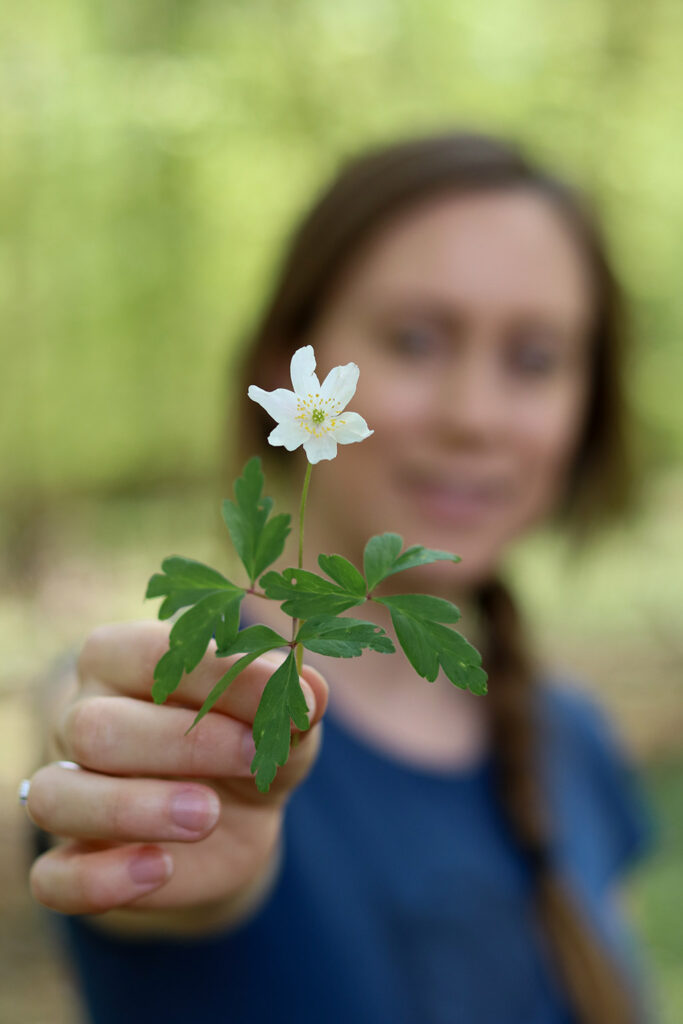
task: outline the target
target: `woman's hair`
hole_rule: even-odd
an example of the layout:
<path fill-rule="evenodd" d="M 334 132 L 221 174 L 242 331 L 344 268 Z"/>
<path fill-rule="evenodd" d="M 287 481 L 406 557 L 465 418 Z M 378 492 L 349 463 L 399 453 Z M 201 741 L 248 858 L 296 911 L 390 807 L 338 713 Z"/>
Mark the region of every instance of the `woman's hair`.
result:
<path fill-rule="evenodd" d="M 593 284 L 594 302 L 591 391 L 585 420 L 559 516 L 580 534 L 627 506 L 630 490 L 623 377 L 624 341 L 620 296 L 595 218 L 572 188 L 531 164 L 516 147 L 498 139 L 473 134 L 452 133 L 398 142 L 360 155 L 348 162 L 306 215 L 290 241 L 268 304 L 248 344 L 239 379 L 245 396 L 248 382 L 258 379 L 257 368 L 292 354 L 312 330 L 344 273 L 375 233 L 394 217 L 436 196 L 480 193 L 487 191 L 531 190 L 553 204 L 586 259 Z M 636 1020 L 635 999 L 628 995 L 629 983 L 591 929 L 551 857 L 551 825 L 539 783 L 535 710 L 537 675 L 513 598 L 501 580 L 493 579 L 480 588 L 477 597 L 485 628 L 484 661 L 491 680 L 486 702 L 490 718 L 497 796 L 507 821 L 533 872 L 536 906 L 560 975 L 580 1024 L 631 1024 Z M 271 427 L 259 406 L 244 399 L 241 411 L 241 437 L 252 452 L 255 443 L 266 453 L 266 436 Z"/>

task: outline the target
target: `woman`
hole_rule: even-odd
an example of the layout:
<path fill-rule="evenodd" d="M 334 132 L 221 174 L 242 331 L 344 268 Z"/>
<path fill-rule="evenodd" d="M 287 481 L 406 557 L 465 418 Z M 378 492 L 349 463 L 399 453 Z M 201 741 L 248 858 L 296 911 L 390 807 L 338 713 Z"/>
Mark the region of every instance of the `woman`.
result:
<path fill-rule="evenodd" d="M 49 715 L 50 759 L 32 778 L 27 807 L 33 821 L 60 841 L 33 863 L 30 885 L 38 901 L 69 916 L 57 919 L 69 941 L 94 1021 L 184 1020 L 540 1024 L 628 1024 L 645 1018 L 634 953 L 612 896 L 623 869 L 648 845 L 647 817 L 626 763 L 597 707 L 534 665 L 513 600 L 498 575 L 502 558 L 511 541 L 553 515 L 583 529 L 624 505 L 627 484 L 618 295 L 596 226 L 574 194 L 500 141 L 452 134 L 389 146 L 352 161 L 310 211 L 292 240 L 271 299 L 250 346 L 240 386 L 285 387 L 293 350 L 312 343 L 321 371 L 354 360 L 362 372 L 353 405 L 375 433 L 315 467 L 307 515 L 307 552 L 336 551 L 357 562 L 370 534 L 395 529 L 406 541 L 457 551 L 462 564 L 421 567 L 397 585 L 401 591 L 422 589 L 455 600 L 463 612 L 462 631 L 482 650 L 490 681 L 486 698 L 418 679 L 400 654 L 333 663 L 329 714 L 327 686 L 313 657 L 302 673 L 312 723 L 265 798 L 249 778 L 251 720 L 272 665 L 263 658 L 243 673 L 197 729 L 182 735 L 225 666 L 208 655 L 177 691 L 175 705 L 150 704 L 151 670 L 167 644 L 168 625 L 148 622 L 102 627 L 88 637 L 74 672 Z M 257 406 L 244 404 L 245 448 L 272 456 L 263 438 L 273 425 Z M 277 607 L 245 605 L 245 618 L 279 625 Z M 300 485 L 300 457 L 277 450 L 284 473 Z"/>

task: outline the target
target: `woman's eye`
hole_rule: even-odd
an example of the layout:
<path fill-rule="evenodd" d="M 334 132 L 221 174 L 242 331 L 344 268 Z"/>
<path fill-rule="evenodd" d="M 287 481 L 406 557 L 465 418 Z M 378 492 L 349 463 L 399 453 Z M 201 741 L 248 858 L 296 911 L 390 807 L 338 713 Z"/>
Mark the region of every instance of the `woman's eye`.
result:
<path fill-rule="evenodd" d="M 400 355 L 413 358 L 423 357 L 438 353 L 442 342 L 434 328 L 417 326 L 397 327 L 389 332 L 389 343 L 393 351 Z"/>
<path fill-rule="evenodd" d="M 529 345 L 514 349 L 509 358 L 509 362 L 513 370 L 527 373 L 540 375 L 550 373 L 558 367 L 559 359 L 557 353 L 548 348 L 534 345 Z"/>
<path fill-rule="evenodd" d="M 564 345 L 561 338 L 555 330 L 545 329 L 530 329 L 513 333 L 508 342 L 506 362 L 512 371 L 523 374 L 539 376 L 548 375 L 560 368 L 563 360 Z"/>

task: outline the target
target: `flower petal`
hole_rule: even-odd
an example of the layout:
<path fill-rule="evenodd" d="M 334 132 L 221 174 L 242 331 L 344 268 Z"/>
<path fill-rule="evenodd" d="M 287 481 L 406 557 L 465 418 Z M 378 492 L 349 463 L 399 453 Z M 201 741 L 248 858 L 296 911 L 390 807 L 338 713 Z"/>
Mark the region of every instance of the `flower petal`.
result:
<path fill-rule="evenodd" d="M 309 345 L 297 350 L 293 355 L 290 366 L 290 371 L 294 392 L 298 395 L 305 397 L 310 393 L 317 393 L 320 389 L 320 383 L 315 372 L 316 362 L 313 347 Z"/>
<path fill-rule="evenodd" d="M 248 387 L 248 397 L 263 407 L 270 416 L 278 422 L 283 420 L 292 418 L 296 415 L 297 407 L 296 395 L 291 391 L 282 388 L 269 392 L 254 385 Z"/>
<path fill-rule="evenodd" d="M 341 411 L 349 402 L 356 390 L 359 374 L 359 368 L 354 362 L 345 365 L 334 367 L 327 376 L 320 389 L 321 400 L 330 400 L 334 405 L 335 413 Z"/>
<path fill-rule="evenodd" d="M 366 422 L 363 417 L 356 413 L 352 412 L 345 412 L 338 423 L 336 427 L 331 430 L 330 433 L 338 443 L 345 444 L 361 441 L 370 436 L 374 431 L 369 429 Z"/>
<path fill-rule="evenodd" d="M 285 420 L 277 425 L 271 432 L 268 437 L 268 441 L 271 445 L 278 446 L 284 446 L 288 451 L 292 451 L 301 445 L 310 435 L 309 431 L 302 427 L 297 423 L 290 420 Z"/>
<path fill-rule="evenodd" d="M 315 464 L 322 460 L 331 460 L 337 455 L 337 444 L 331 432 L 318 437 L 309 437 L 304 444 L 304 449 L 310 463 Z"/>

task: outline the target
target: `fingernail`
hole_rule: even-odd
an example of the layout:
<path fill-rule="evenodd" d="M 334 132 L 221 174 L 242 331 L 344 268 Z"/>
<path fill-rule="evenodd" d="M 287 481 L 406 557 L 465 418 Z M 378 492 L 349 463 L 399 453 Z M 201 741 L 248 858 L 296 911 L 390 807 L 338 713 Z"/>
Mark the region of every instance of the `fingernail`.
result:
<path fill-rule="evenodd" d="M 128 863 L 128 871 L 133 881 L 138 885 L 145 887 L 157 885 L 166 880 L 171 874 L 173 867 L 173 862 L 170 854 L 157 850 L 148 850 L 131 859 Z"/>
<path fill-rule="evenodd" d="M 217 822 L 220 812 L 220 803 L 216 794 L 202 793 L 194 791 L 184 791 L 173 796 L 170 803 L 170 816 L 174 824 L 193 832 L 202 832 L 212 827 Z"/>

